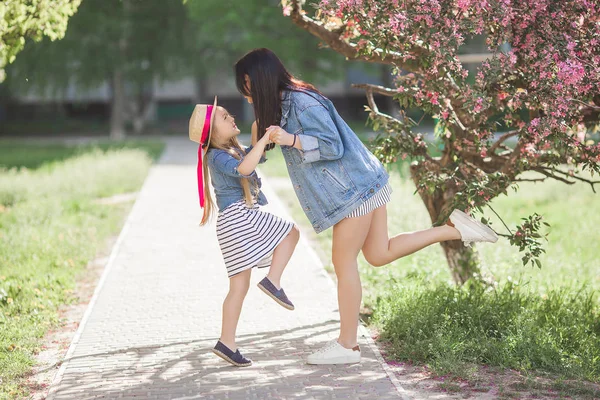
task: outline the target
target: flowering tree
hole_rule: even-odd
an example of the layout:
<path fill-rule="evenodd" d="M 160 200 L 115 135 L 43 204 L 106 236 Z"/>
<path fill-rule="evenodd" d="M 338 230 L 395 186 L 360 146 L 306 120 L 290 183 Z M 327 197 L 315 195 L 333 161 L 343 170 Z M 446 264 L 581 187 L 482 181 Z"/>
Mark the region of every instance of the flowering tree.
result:
<path fill-rule="evenodd" d="M 413 161 L 410 169 L 412 178 L 433 222 L 441 223 L 456 206 L 480 212 L 488 208 L 491 200 L 523 181 L 541 181 L 555 179 L 571 185 L 577 180 L 589 183 L 594 191 L 593 174 L 600 172 L 600 145 L 589 139 L 600 118 L 600 3 L 596 0 L 322 0 L 311 17 L 297 0 L 283 2 L 283 11 L 298 25 L 320 38 L 327 46 L 350 59 L 388 64 L 394 67 L 395 88 L 370 85 L 354 85 L 365 89 L 374 128 L 382 132 L 374 143 L 375 154 L 385 163 L 400 157 L 410 157 Z M 373 98 L 374 93 L 393 97 L 403 108 L 418 107 L 440 121 L 436 130 L 442 153 L 435 157 L 422 135 L 413 132 L 414 122 L 401 111 L 399 119 L 380 112 Z M 505 223 L 501 233 L 523 252 L 523 262 L 540 266 L 542 216 L 535 214 L 522 219 L 524 223 L 511 229 Z M 455 241 L 442 244 L 455 280 L 459 285 L 479 272 L 476 252 Z M 473 83 L 459 60 L 459 51 L 466 38 L 484 34 L 491 55 L 481 64 Z"/>

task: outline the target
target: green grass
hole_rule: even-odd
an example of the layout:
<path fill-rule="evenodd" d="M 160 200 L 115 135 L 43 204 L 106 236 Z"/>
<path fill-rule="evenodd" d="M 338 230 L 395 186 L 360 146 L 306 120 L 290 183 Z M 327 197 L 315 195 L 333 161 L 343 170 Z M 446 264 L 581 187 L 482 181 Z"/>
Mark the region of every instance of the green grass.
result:
<path fill-rule="evenodd" d="M 0 129 L 0 135 L 21 136 L 19 135 L 28 136 L 34 135 L 39 136 L 53 136 L 69 134 L 81 134 L 83 131 L 86 134 L 105 134 L 109 129 L 109 121 L 100 119 L 86 119 L 55 117 L 49 115 L 45 117 L 40 116 L 27 120 L 4 121 Z"/>
<path fill-rule="evenodd" d="M 19 168 L 23 167 L 33 169 L 50 163 L 64 160 L 68 158 L 98 150 L 137 149 L 144 149 L 155 160 L 160 154 L 164 146 L 162 142 L 155 140 L 126 140 L 119 142 L 113 142 L 104 140 L 82 145 L 77 145 L 69 146 L 58 143 L 42 143 L 0 140 L 0 168 Z"/>
<path fill-rule="evenodd" d="M 514 226 L 520 219 L 534 212 L 542 214 L 551 225 L 549 239 L 540 269 L 522 265 L 520 253 L 503 238 L 497 244 L 477 246 L 481 256 L 483 272 L 495 277 L 499 287 L 494 290 L 455 288 L 441 246 L 435 245 L 380 268 L 371 267 L 359 256 L 359 268 L 364 288 L 363 295 L 365 307 L 372 312 L 371 323 L 391 345 L 390 351 L 397 359 L 425 363 L 441 374 L 458 373 L 471 363 L 514 368 L 524 371 L 548 371 L 563 376 L 600 382 L 600 303 L 598 294 L 591 295 L 600 289 L 600 249 L 597 245 L 597 228 L 600 224 L 600 198 L 585 184 L 567 185 L 554 181 L 543 184 L 523 183 L 519 192 L 495 199 L 492 205 L 510 226 Z M 390 235 L 430 227 L 429 217 L 408 176 L 405 163 L 391 169 L 392 200 L 388 207 L 388 223 Z M 260 169 L 267 176 L 288 177 L 281 156 L 274 154 Z M 281 188 L 278 192 L 298 223 L 307 223 L 293 192 Z M 315 237 L 325 264 L 330 272 L 331 229 Z M 503 226 L 496 218 L 492 218 L 493 227 L 501 233 Z"/>
<path fill-rule="evenodd" d="M 509 282 L 492 291 L 480 286 L 462 288 L 446 285 L 397 286 L 395 294 L 387 293 L 376 303 L 372 322 L 381 329 L 381 339 L 391 344 L 389 353 L 396 359 L 428 362 L 438 374 L 452 373 L 460 364 L 477 363 L 505 367 L 523 371 L 536 370 L 551 372 L 570 377 L 582 378 L 592 381 L 600 381 L 600 322 L 597 317 L 600 308 L 591 294 L 585 292 L 553 291 L 545 298 L 525 287 Z"/>
<path fill-rule="evenodd" d="M 145 150 L 135 149 L 106 150 L 88 148 L 75 151 L 76 156 L 60 161 L 74 149 L 53 146 L 46 152 L 36 148 L 37 161 L 32 157 L 23 160 L 26 165 L 42 166 L 35 170 L 23 168 L 0 169 L 0 398 L 19 398 L 27 395 L 24 378 L 34 364 L 34 356 L 40 349 L 40 340 L 47 331 L 58 324 L 58 308 L 74 300 L 73 290 L 77 277 L 105 244 L 108 237 L 117 233 L 131 204 L 107 205 L 97 204 L 94 199 L 138 190 L 162 144 L 154 143 Z M 11 146 L 14 152 L 25 153 L 32 147 L 27 143 L 21 148 L 15 142 Z M 7 149 L 2 145 L 2 153 Z M 100 147 L 112 147 L 106 144 Z"/>

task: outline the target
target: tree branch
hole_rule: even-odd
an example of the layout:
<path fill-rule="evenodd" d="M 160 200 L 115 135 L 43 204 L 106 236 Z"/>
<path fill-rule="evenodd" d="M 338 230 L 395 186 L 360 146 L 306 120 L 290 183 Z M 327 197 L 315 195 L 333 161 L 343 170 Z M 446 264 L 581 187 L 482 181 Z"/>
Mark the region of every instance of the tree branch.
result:
<path fill-rule="evenodd" d="M 587 103 L 577 99 L 571 98 L 570 97 L 569 101 L 577 103 L 581 105 L 581 112 L 584 116 L 584 122 L 594 122 L 598 123 L 600 120 L 600 108 L 597 104 L 591 103 Z"/>
<path fill-rule="evenodd" d="M 379 114 L 384 117 L 387 118 L 394 118 L 386 114 L 380 113 L 377 105 L 375 101 L 373 96 L 373 92 L 371 88 L 367 88 L 366 91 L 366 95 L 369 106 L 369 107 L 374 113 Z"/>
<path fill-rule="evenodd" d="M 467 130 L 467 129 L 452 106 L 450 105 L 448 105 L 448 107 L 452 113 L 452 116 L 455 120 L 457 124 L 463 132 Z"/>
<path fill-rule="evenodd" d="M 575 102 L 585 106 L 584 110 L 587 110 L 600 111 L 600 107 L 592 104 L 587 103 L 577 99 L 571 98 L 570 97 L 569 101 Z"/>
<path fill-rule="evenodd" d="M 518 131 L 511 131 L 504 134 L 490 147 L 489 152 L 490 153 L 494 153 L 497 148 L 506 140 L 511 137 L 518 135 L 520 131 L 516 130 Z"/>
<path fill-rule="evenodd" d="M 468 151 L 462 150 L 464 151 L 459 151 L 459 155 L 462 157 L 465 162 L 469 162 L 469 164 L 484 171 L 484 172 L 489 173 L 495 172 L 501 169 L 505 164 L 509 160 L 504 157 L 497 156 L 493 157 L 487 156 L 488 160 L 481 158 L 480 154 L 475 152 Z"/>
<path fill-rule="evenodd" d="M 387 96 L 394 96 L 399 93 L 396 89 L 386 88 L 382 86 L 370 84 L 353 84 L 352 87 L 366 89 L 364 90 L 369 90 L 373 92 Z M 456 122 L 459 127 L 465 132 L 466 128 L 451 105 L 448 106 L 452 114 L 452 115 Z"/>
<path fill-rule="evenodd" d="M 373 96 L 373 91 L 371 87 L 366 87 L 366 93 L 367 101 L 369 105 L 371 112 L 377 116 L 385 119 L 395 124 L 402 125 L 402 122 L 395 118 L 387 114 L 380 112 L 376 103 Z M 427 150 L 424 151 L 416 155 L 422 156 L 426 159 L 439 167 L 439 161 L 435 160 L 429 155 Z M 402 130 L 406 135 L 410 137 L 410 140 L 414 140 L 415 136 L 408 130 Z"/>
<path fill-rule="evenodd" d="M 571 185 L 577 183 L 567 179 L 570 178 L 583 182 L 590 184 L 593 192 L 596 193 L 594 184 L 600 184 L 600 181 L 595 181 L 581 177 L 576 175 L 572 175 L 567 172 L 552 168 L 539 166 L 533 169 L 533 170 L 549 177 Z M 560 174 L 568 178 L 560 177 L 555 175 L 556 173 Z"/>
<path fill-rule="evenodd" d="M 369 55 L 359 55 L 356 45 L 345 41 L 341 36 L 341 32 L 334 32 L 328 29 L 321 23 L 307 16 L 301 8 L 299 0 L 291 0 L 292 8 L 290 16 L 293 22 L 300 27 L 306 30 L 326 43 L 334 50 L 350 59 L 394 65 L 402 69 L 409 71 L 415 71 L 419 69 L 419 59 L 427 53 L 425 49 L 415 49 L 417 53 L 424 53 L 422 54 L 414 54 L 415 58 L 407 60 L 399 53 L 380 49 L 376 49 Z"/>
<path fill-rule="evenodd" d="M 548 178 L 536 178 L 532 179 L 524 178 L 522 179 L 515 179 L 514 182 L 543 182 Z"/>
<path fill-rule="evenodd" d="M 391 97 L 397 95 L 398 91 L 394 89 L 388 88 L 382 87 L 384 86 L 369 84 L 352 84 L 351 86 L 355 88 L 363 89 L 380 94 Z"/>
<path fill-rule="evenodd" d="M 510 235 L 514 234 L 512 232 L 505 222 L 496 211 L 492 208 L 490 204 L 486 204 L 488 208 L 490 208 L 494 214 L 498 217 L 510 234 Z"/>
<path fill-rule="evenodd" d="M 513 150 L 509 153 L 509 157 L 506 163 L 501 170 L 502 173 L 509 175 L 509 171 L 511 171 L 515 165 L 521 154 L 521 151 L 524 145 L 524 139 L 523 141 L 521 137 L 517 143 L 517 144 Z"/>
<path fill-rule="evenodd" d="M 570 185 L 576 184 L 574 183 L 576 182 L 569 181 L 566 179 L 559 176 L 557 176 L 549 172 L 542 168 L 536 168 L 534 170 L 546 176 Z"/>

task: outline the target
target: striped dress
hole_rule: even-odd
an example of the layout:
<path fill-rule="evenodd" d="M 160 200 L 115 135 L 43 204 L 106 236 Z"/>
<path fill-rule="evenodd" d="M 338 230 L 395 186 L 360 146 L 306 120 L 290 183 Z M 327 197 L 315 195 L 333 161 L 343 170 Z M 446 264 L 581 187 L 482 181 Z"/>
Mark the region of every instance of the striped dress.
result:
<path fill-rule="evenodd" d="M 363 203 L 349 215 L 345 218 L 354 218 L 362 216 L 367 214 L 373 211 L 377 208 L 387 203 L 391 200 L 392 189 L 388 182 L 385 186 L 369 199 Z"/>
<path fill-rule="evenodd" d="M 267 212 L 261 211 L 256 203 L 253 207 L 248 207 L 243 199 L 231 205 L 219 212 L 216 223 L 217 236 L 229 278 L 252 267 L 270 267 L 273 251 L 290 232 L 295 224 Z"/>

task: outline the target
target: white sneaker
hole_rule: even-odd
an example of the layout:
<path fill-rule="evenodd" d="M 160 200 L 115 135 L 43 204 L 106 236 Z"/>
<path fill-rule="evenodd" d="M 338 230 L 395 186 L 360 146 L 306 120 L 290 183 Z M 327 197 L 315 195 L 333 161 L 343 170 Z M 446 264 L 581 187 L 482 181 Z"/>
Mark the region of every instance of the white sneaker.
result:
<path fill-rule="evenodd" d="M 461 239 L 466 246 L 468 246 L 474 242 L 489 242 L 493 243 L 497 242 L 498 238 L 497 234 L 488 226 L 476 220 L 462 211 L 455 209 L 449 217 L 450 221 L 461 234 Z"/>
<path fill-rule="evenodd" d="M 347 349 L 338 343 L 337 339 L 336 339 L 329 342 L 321 348 L 307 357 L 307 364 L 316 364 L 320 365 L 327 364 L 346 364 L 359 363 L 361 360 L 361 352 L 358 345 L 352 349 Z"/>

